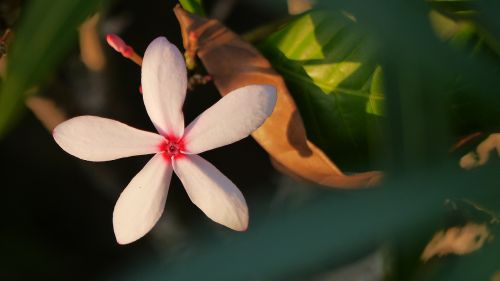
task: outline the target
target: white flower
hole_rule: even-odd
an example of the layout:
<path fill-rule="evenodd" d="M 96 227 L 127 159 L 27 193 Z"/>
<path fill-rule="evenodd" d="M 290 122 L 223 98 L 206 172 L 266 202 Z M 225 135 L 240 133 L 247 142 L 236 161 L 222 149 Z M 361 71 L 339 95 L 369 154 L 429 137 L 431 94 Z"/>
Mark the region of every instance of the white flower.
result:
<path fill-rule="evenodd" d="M 146 109 L 159 134 L 139 130 L 114 120 L 93 116 L 80 116 L 62 123 L 54 129 L 53 136 L 60 147 L 67 152 L 81 159 L 91 161 L 105 161 L 137 155 L 155 154 L 142 170 L 135 176 L 121 194 L 114 208 L 113 219 L 114 233 L 119 244 L 127 244 L 139 239 L 151 230 L 162 215 L 173 171 L 180 178 L 191 201 L 197 206 L 212 220 L 237 231 L 245 231 L 248 225 L 248 210 L 244 197 L 237 187 L 215 167 L 197 154 L 238 141 L 260 127 L 272 112 L 276 102 L 276 88 L 266 85 L 250 85 L 234 90 L 204 112 L 185 128 L 182 107 L 186 95 L 187 77 L 185 63 L 179 50 L 162 36 L 150 43 L 145 53 L 142 66 L 142 83 L 143 97 Z"/>

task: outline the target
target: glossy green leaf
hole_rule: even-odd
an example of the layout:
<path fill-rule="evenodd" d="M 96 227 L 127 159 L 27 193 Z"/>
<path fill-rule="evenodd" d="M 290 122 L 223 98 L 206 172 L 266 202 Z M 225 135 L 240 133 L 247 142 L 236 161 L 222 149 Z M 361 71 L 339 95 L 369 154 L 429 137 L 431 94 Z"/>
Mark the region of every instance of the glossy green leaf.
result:
<path fill-rule="evenodd" d="M 375 61 L 376 47 L 369 36 L 361 30 L 353 16 L 346 13 L 317 10 L 299 16 L 267 39 L 260 45 L 260 49 L 279 73 L 283 75 L 296 101 L 297 105 L 304 120 L 309 138 L 323 149 L 341 168 L 354 169 L 369 168 L 370 146 L 374 146 L 375 141 L 380 133 L 380 119 L 384 111 L 384 99 L 382 83 L 382 71 Z"/>
<path fill-rule="evenodd" d="M 97 8 L 101 0 L 55 0 L 51 1 L 35 0 L 28 2 L 24 8 L 19 25 L 14 31 L 14 40 L 8 52 L 8 60 L 7 75 L 0 92 L 0 137 L 4 135 L 23 108 L 24 100 L 29 93 L 29 89 L 46 79 L 57 64 L 65 55 L 77 38 L 77 31 L 79 24 Z"/>

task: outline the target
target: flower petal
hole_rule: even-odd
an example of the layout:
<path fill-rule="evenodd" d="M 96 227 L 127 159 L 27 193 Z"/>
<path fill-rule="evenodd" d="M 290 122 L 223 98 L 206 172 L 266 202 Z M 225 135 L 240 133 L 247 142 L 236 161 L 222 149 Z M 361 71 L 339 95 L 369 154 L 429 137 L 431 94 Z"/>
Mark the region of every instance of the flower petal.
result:
<path fill-rule="evenodd" d="M 164 141 L 163 137 L 157 134 L 136 129 L 120 122 L 110 119 L 93 116 L 80 116 L 68 120 L 58 125 L 53 132 L 53 136 L 57 144 L 64 150 L 70 154 L 84 160 L 93 161 L 107 161 L 125 157 L 155 153 L 159 150 L 158 146 Z"/>
<path fill-rule="evenodd" d="M 238 188 L 216 168 L 198 155 L 185 155 L 184 157 L 175 159 L 173 162 L 174 171 L 182 182 L 191 201 L 197 206 L 211 219 L 216 222 L 238 231 L 243 231 L 247 229 L 248 223 L 248 209 L 244 197 Z"/>
<path fill-rule="evenodd" d="M 116 238 L 119 244 L 128 244 L 142 237 L 152 229 L 162 215 L 164 209 L 172 173 L 172 167 L 169 161 L 166 161 L 161 154 L 156 154 L 136 176 L 131 181 L 121 194 L 115 206 L 113 214 L 113 225 Z"/>
<path fill-rule="evenodd" d="M 142 88 L 144 101 L 147 112 L 158 131 L 165 136 L 168 135 L 174 135 L 179 138 L 182 137 L 184 126 L 184 119 L 182 111 L 182 107 L 185 98 L 187 86 L 187 72 L 183 56 L 177 48 L 164 37 L 158 37 L 150 43 L 144 55 L 142 66 Z"/>
<path fill-rule="evenodd" d="M 200 115 L 186 128 L 184 138 L 186 152 L 197 154 L 205 151 L 232 143 L 246 137 L 263 124 L 266 119 L 270 116 L 276 103 L 276 88 L 268 85 L 249 85 L 235 90 L 226 95 L 215 104 Z"/>

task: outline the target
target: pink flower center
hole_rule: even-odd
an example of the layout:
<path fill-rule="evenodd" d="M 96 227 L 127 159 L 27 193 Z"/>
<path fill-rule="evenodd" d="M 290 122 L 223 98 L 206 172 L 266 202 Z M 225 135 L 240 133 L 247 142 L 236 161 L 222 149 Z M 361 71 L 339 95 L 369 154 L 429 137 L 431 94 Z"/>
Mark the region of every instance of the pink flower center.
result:
<path fill-rule="evenodd" d="M 184 143 L 182 139 L 178 139 L 174 137 L 165 137 L 165 141 L 160 144 L 159 147 L 160 152 L 162 153 L 164 158 L 168 161 L 169 161 L 173 158 L 178 158 L 183 156 L 184 152 Z"/>
<path fill-rule="evenodd" d="M 169 143 L 171 144 L 167 144 L 166 153 L 170 155 L 171 156 L 176 156 L 179 152 L 180 154 L 179 145 L 175 143 Z"/>

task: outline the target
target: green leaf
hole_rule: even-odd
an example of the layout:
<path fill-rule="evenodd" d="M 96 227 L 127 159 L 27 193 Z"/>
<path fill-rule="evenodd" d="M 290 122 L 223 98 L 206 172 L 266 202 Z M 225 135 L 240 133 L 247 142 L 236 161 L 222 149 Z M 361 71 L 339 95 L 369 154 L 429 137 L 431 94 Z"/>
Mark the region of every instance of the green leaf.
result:
<path fill-rule="evenodd" d="M 309 138 L 319 146 L 338 164 L 343 168 L 362 169 L 369 168 L 370 148 L 376 141 L 380 132 L 380 119 L 384 111 L 384 99 L 382 83 L 382 71 L 375 61 L 376 46 L 368 35 L 361 30 L 353 16 L 346 13 L 320 10 L 315 10 L 299 16 L 267 39 L 258 47 L 271 62 L 273 66 L 286 80 L 304 120 Z"/>
<path fill-rule="evenodd" d="M 458 23 L 464 24 L 465 23 L 473 26 L 474 32 L 480 36 L 482 41 L 498 56 L 500 56 L 500 24 L 498 20 L 496 11 L 500 9 L 500 4 L 496 1 L 472 0 L 434 0 L 428 1 L 432 8 L 444 15 L 453 19 Z"/>
<path fill-rule="evenodd" d="M 500 62 L 498 54 L 494 47 L 477 24 L 470 20 L 465 20 L 458 17 L 454 17 L 452 13 L 439 6 L 428 15 L 433 28 L 438 37 L 460 52 L 465 57 L 469 57 L 477 60 L 486 59 L 492 62 Z M 453 94 L 451 95 L 450 119 L 454 135 L 462 136 L 479 131 L 490 131 L 498 128 L 498 124 L 499 116 L 496 103 L 486 103 L 477 98 L 477 94 L 474 88 L 468 88 L 466 83 L 462 75 L 457 75 L 457 79 L 452 84 L 450 89 Z M 433 1 L 436 2 L 447 2 L 454 3 L 454 1 Z"/>
<path fill-rule="evenodd" d="M 423 248 L 416 247 L 419 239 L 426 235 L 429 240 L 433 232 L 440 228 L 441 220 L 445 214 L 443 206 L 444 200 L 450 196 L 461 197 L 479 196 L 494 201 L 500 194 L 496 184 L 500 180 L 496 165 L 474 173 L 457 173 L 453 170 L 441 169 L 433 173 L 403 178 L 398 181 L 387 184 L 382 188 L 352 192 L 345 192 L 315 189 L 317 193 L 311 193 L 311 200 L 306 201 L 296 209 L 291 210 L 282 208 L 281 212 L 266 213 L 252 218 L 252 225 L 246 233 L 228 233 L 215 239 L 206 239 L 199 247 L 183 257 L 173 256 L 172 263 L 166 264 L 164 259 L 139 267 L 133 272 L 128 272 L 110 279 L 127 280 L 280 280 L 312 280 L 337 267 L 352 261 L 356 255 L 383 243 L 405 238 L 406 243 L 399 246 L 405 249 L 416 248 L 412 254 L 419 256 Z M 445 275 L 456 273 L 451 271 L 467 271 L 468 274 L 473 273 L 491 274 L 494 263 L 498 267 L 500 242 L 495 240 L 483 248 L 484 259 L 476 261 L 475 267 L 450 267 L 444 272 L 436 272 L 431 266 L 429 274 L 433 277 L 438 273 Z M 436 280 L 427 278 L 419 278 L 424 272 L 420 271 L 393 280 Z M 451 280 L 476 280 L 472 277 L 465 279 L 459 277 Z M 471 188 L 472 181 L 482 188 Z M 401 270 L 401 261 L 397 260 L 396 266 Z M 481 266 L 480 261 L 486 262 L 486 267 Z M 418 264 L 420 268 L 426 265 Z"/>
<path fill-rule="evenodd" d="M 14 41 L 8 52 L 9 58 L 6 77 L 0 92 L 0 138 L 4 135 L 23 109 L 23 104 L 29 89 L 47 78 L 67 52 L 77 38 L 77 29 L 80 23 L 96 9 L 101 0 L 55 0 L 51 1 L 35 0 L 27 3 L 19 25 L 15 32 Z"/>
<path fill-rule="evenodd" d="M 189 12 L 193 14 L 196 14 L 201 16 L 205 16 L 206 14 L 203 7 L 203 0 L 179 0 L 179 2 L 184 9 Z"/>

